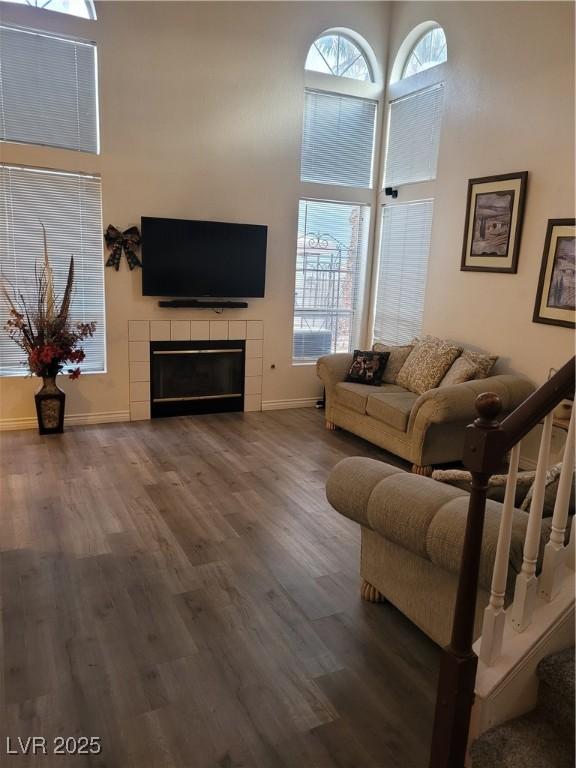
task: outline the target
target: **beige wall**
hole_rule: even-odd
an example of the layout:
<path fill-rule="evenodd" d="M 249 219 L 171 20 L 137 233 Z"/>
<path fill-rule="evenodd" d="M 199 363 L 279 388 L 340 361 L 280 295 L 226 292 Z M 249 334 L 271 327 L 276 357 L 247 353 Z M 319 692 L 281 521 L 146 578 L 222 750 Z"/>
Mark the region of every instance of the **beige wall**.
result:
<path fill-rule="evenodd" d="M 424 330 L 500 353 L 504 365 L 542 381 L 550 365 L 559 366 L 571 353 L 572 335 L 568 329 L 532 324 L 531 317 L 547 218 L 573 215 L 574 107 L 572 8 L 568 3 L 394 3 L 390 16 L 385 3 L 264 3 L 108 2 L 98 4 L 98 22 L 93 24 L 23 7 L 2 5 L 2 17 L 6 21 L 65 32 L 96 40 L 99 44 L 102 154 L 99 158 L 52 150 L 4 145 L 2 160 L 102 173 L 104 221 L 125 228 L 144 215 L 202 218 L 267 224 L 270 228 L 266 299 L 251 301 L 249 311 L 226 312 L 227 319 L 263 319 L 266 325 L 263 401 L 292 400 L 315 396 L 319 389 L 312 366 L 291 367 L 291 331 L 303 89 L 303 64 L 309 43 L 326 27 L 341 26 L 354 29 L 369 41 L 381 63 L 387 59 L 386 43 L 390 32 L 390 60 L 412 26 L 432 17 L 445 26 L 449 48 L 449 78 L 438 172 L 437 196 Z M 518 276 L 459 272 L 467 178 L 519 170 L 531 171 Z M 206 313 L 157 309 L 155 300 L 141 297 L 141 273 L 129 272 L 124 261 L 119 273 L 106 269 L 108 332 L 108 374 L 82 377 L 77 383 L 65 382 L 69 413 L 128 412 L 127 320 L 142 318 L 207 318 Z M 0 419 L 33 417 L 34 380 L 0 379 Z"/>
<path fill-rule="evenodd" d="M 567 2 L 428 2 L 424 3 L 394 3 L 389 55 L 391 64 L 404 37 L 420 22 L 433 18 L 445 28 L 448 44 L 447 89 L 439 158 L 431 253 L 423 330 L 439 336 L 452 338 L 501 355 L 500 369 L 519 371 L 539 383 L 546 379 L 549 367 L 560 367 L 573 353 L 573 330 L 531 322 L 548 218 L 574 217 L 574 5 Z M 460 265 L 468 178 L 529 170 L 527 201 L 517 275 L 460 272 Z"/>
<path fill-rule="evenodd" d="M 312 366 L 291 366 L 291 338 L 305 57 L 310 44 L 323 29 L 335 26 L 352 28 L 369 41 L 382 66 L 387 36 L 387 7 L 380 3 L 270 3 L 106 2 L 97 4 L 98 22 L 90 24 L 45 11 L 41 17 L 44 28 L 66 30 L 99 42 L 102 157 L 75 158 L 74 153 L 11 146 L 3 150 L 3 160 L 56 167 L 82 167 L 102 173 L 104 222 L 124 228 L 139 221 L 141 215 L 206 219 L 267 224 L 269 229 L 266 299 L 250 301 L 249 310 L 226 311 L 226 319 L 262 319 L 265 323 L 263 401 L 273 401 L 317 396 L 320 389 Z M 155 299 L 141 296 L 141 273 L 130 273 L 123 259 L 120 273 L 106 269 L 106 296 L 108 327 L 108 374 L 81 377 L 77 383 L 63 381 L 68 395 L 68 414 L 128 411 L 127 319 L 217 319 L 212 311 L 160 310 Z M 0 419 L 33 416 L 34 380 L 6 379 L 2 382 Z M 3 18 L 31 26 L 41 26 L 36 10 L 3 5 Z"/>

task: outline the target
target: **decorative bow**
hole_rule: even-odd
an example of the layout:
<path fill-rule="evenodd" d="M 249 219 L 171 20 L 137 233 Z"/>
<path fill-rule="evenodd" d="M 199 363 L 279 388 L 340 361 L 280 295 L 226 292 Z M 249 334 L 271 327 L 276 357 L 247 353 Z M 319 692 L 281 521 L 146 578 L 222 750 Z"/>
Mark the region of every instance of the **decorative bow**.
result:
<path fill-rule="evenodd" d="M 123 250 L 125 254 L 129 268 L 132 270 L 136 267 L 142 267 L 142 264 L 136 253 L 141 241 L 140 233 L 137 227 L 133 226 L 122 232 L 112 225 L 109 225 L 106 230 L 104 236 L 107 248 L 111 253 L 106 263 L 106 267 L 112 266 L 118 271 Z"/>

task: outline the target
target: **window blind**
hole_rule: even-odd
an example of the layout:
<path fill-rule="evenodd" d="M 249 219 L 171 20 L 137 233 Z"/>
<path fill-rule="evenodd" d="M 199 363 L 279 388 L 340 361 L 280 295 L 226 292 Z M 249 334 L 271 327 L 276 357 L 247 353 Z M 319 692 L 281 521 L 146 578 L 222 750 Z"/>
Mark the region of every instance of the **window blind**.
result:
<path fill-rule="evenodd" d="M 390 103 L 388 137 L 385 167 L 385 186 L 394 186 L 436 179 L 437 160 L 441 125 L 444 85 L 438 84 Z"/>
<path fill-rule="evenodd" d="M 369 206 L 319 201 L 300 200 L 299 207 L 293 346 L 293 362 L 310 362 L 325 354 L 350 351 L 357 342 L 359 335 L 360 314 L 368 238 Z"/>
<path fill-rule="evenodd" d="M 0 72 L 0 138 L 9 141 L 51 146 L 94 153 L 98 153 L 98 130 L 96 48 L 93 44 L 61 38 L 47 34 L 0 26 L 0 46 L 2 61 Z"/>
<path fill-rule="evenodd" d="M 43 240 L 40 222 L 46 229 L 50 262 L 53 271 L 56 295 L 61 299 L 65 286 L 70 257 L 74 255 L 75 269 L 74 291 L 71 307 L 71 319 L 84 322 L 96 321 L 96 334 L 82 343 L 87 356 L 81 367 L 82 371 L 103 372 L 105 368 L 105 336 L 104 271 L 102 241 L 101 186 L 99 177 L 12 166 L 0 166 L 0 266 L 3 276 L 8 279 L 16 291 L 29 298 L 35 295 L 35 271 L 43 264 Z M 8 306 L 3 298 L 0 302 L 0 375 L 23 375 L 29 370 L 20 363 L 26 362 L 24 353 L 8 336 L 3 327 L 8 317 Z"/>
<path fill-rule="evenodd" d="M 377 105 L 374 101 L 353 97 L 307 90 L 305 94 L 305 102 L 301 165 L 301 181 L 367 188 L 372 185 L 373 156 Z"/>
<path fill-rule="evenodd" d="M 382 208 L 382 222 L 373 337 L 375 341 L 391 344 L 401 344 L 409 342 L 421 332 L 430 244 L 433 207 L 432 199 L 402 204 L 387 205 Z"/>

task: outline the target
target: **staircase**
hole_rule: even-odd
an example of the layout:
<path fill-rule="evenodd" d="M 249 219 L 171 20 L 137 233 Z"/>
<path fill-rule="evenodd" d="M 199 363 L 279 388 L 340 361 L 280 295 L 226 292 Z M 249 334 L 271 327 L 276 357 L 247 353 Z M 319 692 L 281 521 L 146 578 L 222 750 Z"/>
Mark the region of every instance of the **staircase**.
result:
<path fill-rule="evenodd" d="M 575 716 L 575 661 L 574 648 L 569 648 L 545 658 L 538 664 L 537 671 L 539 682 L 537 706 L 532 712 L 486 731 L 470 747 L 471 768 L 574 768 L 575 762 L 574 722 Z"/>
<path fill-rule="evenodd" d="M 475 401 L 479 417 L 467 428 L 463 460 L 472 480 L 450 644 L 442 652 L 429 768 L 462 768 L 466 765 L 517 768 L 574 766 L 573 739 L 561 735 L 562 728 L 574 728 L 574 641 L 576 529 L 568 515 L 576 448 L 576 409 L 572 409 L 550 527 L 540 569 L 539 559 L 554 409 L 564 398 L 575 399 L 576 359 L 572 358 L 530 397 L 501 422 L 497 420 L 503 404 L 495 393 L 483 393 Z M 521 570 L 517 573 L 510 605 L 507 600 L 507 579 L 521 440 L 541 422 L 542 433 L 523 549 Z M 509 466 L 496 550 L 489 603 L 485 610 L 481 637 L 473 644 L 475 612 L 488 484 L 492 475 L 501 473 L 504 462 Z"/>

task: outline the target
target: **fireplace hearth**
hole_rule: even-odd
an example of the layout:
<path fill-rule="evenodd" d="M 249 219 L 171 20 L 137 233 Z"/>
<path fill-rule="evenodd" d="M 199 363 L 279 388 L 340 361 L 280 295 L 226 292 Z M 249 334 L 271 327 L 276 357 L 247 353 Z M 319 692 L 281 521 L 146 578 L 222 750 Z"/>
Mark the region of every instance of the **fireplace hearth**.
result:
<path fill-rule="evenodd" d="M 150 342 L 150 393 L 152 418 L 181 415 L 238 411 L 244 411 L 245 344 L 244 340 L 208 340 L 204 341 L 162 341 Z"/>

